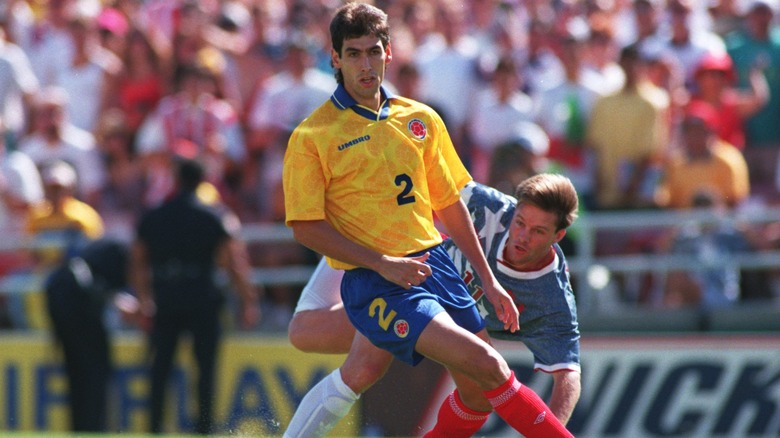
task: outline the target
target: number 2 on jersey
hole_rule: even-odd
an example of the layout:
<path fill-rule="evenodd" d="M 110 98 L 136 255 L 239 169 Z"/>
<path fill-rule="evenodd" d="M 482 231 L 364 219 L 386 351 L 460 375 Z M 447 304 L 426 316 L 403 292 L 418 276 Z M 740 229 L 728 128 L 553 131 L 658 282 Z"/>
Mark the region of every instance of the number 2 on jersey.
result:
<path fill-rule="evenodd" d="M 378 323 L 383 330 L 387 331 L 391 322 L 396 316 L 397 312 L 393 310 L 386 312 L 387 303 L 384 299 L 380 298 L 374 299 L 369 307 L 369 316 L 374 317 L 379 311 L 378 319 Z"/>
<path fill-rule="evenodd" d="M 400 187 L 403 186 L 401 193 L 397 197 L 398 206 L 416 202 L 415 195 L 410 195 L 413 188 L 413 182 L 410 176 L 406 174 L 400 174 L 395 177 L 395 185 Z"/>

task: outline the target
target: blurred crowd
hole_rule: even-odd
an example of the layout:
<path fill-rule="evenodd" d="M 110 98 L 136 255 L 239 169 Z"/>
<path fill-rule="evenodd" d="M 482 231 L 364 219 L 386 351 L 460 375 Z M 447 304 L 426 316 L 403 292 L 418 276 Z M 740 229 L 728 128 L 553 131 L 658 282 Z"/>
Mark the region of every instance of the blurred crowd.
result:
<path fill-rule="evenodd" d="M 476 180 L 509 192 L 526 177 L 546 170 L 570 176 L 580 194 L 584 212 L 699 207 L 730 209 L 780 204 L 780 31 L 775 0 L 374 0 L 391 16 L 393 57 L 385 81 L 395 92 L 431 105 L 442 115 L 459 153 Z M 131 229 L 140 212 L 163 201 L 172 192 L 172 162 L 177 155 L 202 161 L 215 197 L 246 223 L 283 221 L 281 162 L 290 131 L 330 96 L 336 85 L 330 63 L 329 20 L 339 0 L 4 0 L 0 5 L 0 187 L 0 228 L 3 232 L 41 235 L 51 230 L 76 229 L 92 239 L 112 229 Z M 600 238 L 602 255 L 632 250 L 711 252 L 683 239 L 691 235 L 686 229 L 660 239 Z M 662 306 L 701 305 L 708 287 L 700 277 L 670 280 Z M 777 248 L 780 234 L 776 223 L 737 231 L 744 244 L 715 243 L 716 251 Z M 270 265 L 311 261 L 314 255 L 297 247 L 254 250 L 253 263 Z M 267 298 L 279 305 L 281 328 L 294 303 L 296 291 L 268 291 Z M 25 264 L 16 257 L 2 254 L 0 275 Z M 740 293 L 720 291 L 733 303 Z"/>

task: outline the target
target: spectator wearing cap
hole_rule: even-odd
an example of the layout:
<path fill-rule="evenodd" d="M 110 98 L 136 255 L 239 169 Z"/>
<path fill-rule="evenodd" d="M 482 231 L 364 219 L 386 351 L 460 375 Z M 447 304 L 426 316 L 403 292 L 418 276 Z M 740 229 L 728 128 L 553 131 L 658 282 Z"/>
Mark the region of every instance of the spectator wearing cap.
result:
<path fill-rule="evenodd" d="M 119 9 L 111 7 L 104 7 L 100 12 L 95 19 L 100 45 L 117 57 L 121 57 L 124 51 L 127 36 L 130 30 L 130 25 L 126 16 Z"/>
<path fill-rule="evenodd" d="M 780 40 L 774 35 L 778 29 L 774 22 L 777 8 L 775 2 L 770 0 L 748 0 L 743 13 L 744 21 L 742 29 L 727 36 L 726 40 L 729 53 L 733 61 L 737 77 L 736 87 L 742 89 L 750 89 L 751 73 L 761 68 L 769 86 L 769 99 L 766 105 L 745 120 L 745 145 L 744 154 L 750 170 L 751 186 L 757 195 L 776 200 L 780 191 L 777 185 L 777 170 L 780 153 L 780 80 Z"/>
<path fill-rule="evenodd" d="M 79 199 L 92 205 L 97 205 L 105 180 L 105 169 L 91 133 L 75 126 L 69 120 L 65 111 L 70 97 L 61 87 L 45 87 L 34 98 L 32 109 L 32 131 L 19 140 L 18 149 L 25 153 L 41 168 L 49 161 L 60 159 L 69 163 L 77 170 L 78 178 L 74 193 Z"/>
<path fill-rule="evenodd" d="M 602 209 L 627 209 L 652 206 L 657 178 L 657 167 L 668 143 L 669 123 L 669 96 L 661 89 L 653 85 L 646 79 L 644 62 L 641 58 L 637 46 L 628 46 L 621 51 L 620 65 L 625 77 L 625 83 L 622 89 L 617 93 L 599 98 L 594 105 L 587 131 L 587 143 L 594 152 L 597 187 L 597 208 Z"/>
<path fill-rule="evenodd" d="M 735 147 L 718 138 L 716 130 L 718 117 L 717 113 L 708 103 L 696 102 L 688 106 L 680 126 L 681 132 L 681 147 L 671 155 L 664 169 L 664 175 L 658 199 L 662 206 L 678 209 L 691 208 L 694 204 L 694 198 L 697 193 L 707 191 L 721 198 L 727 207 L 734 208 L 746 199 L 750 193 L 750 185 L 747 165 L 740 151 Z"/>
<path fill-rule="evenodd" d="M 519 124 L 532 121 L 534 116 L 534 101 L 519 89 L 520 80 L 516 64 L 510 56 L 500 58 L 491 76 L 489 84 L 481 89 L 476 95 L 468 125 L 470 137 L 473 141 L 470 172 L 475 181 L 482 183 L 487 183 L 489 169 L 493 154 L 497 147 L 511 140 Z M 517 186 L 513 183 L 512 188 Z"/>
<path fill-rule="evenodd" d="M 55 238 L 60 238 L 68 240 L 84 238 L 92 240 L 102 237 L 104 230 L 102 219 L 95 209 L 74 197 L 74 192 L 77 182 L 77 177 L 74 167 L 62 160 L 56 160 L 46 164 L 41 172 L 44 190 L 45 198 L 41 203 L 34 205 L 29 216 L 26 229 L 29 234 L 39 236 L 46 234 Z"/>
<path fill-rule="evenodd" d="M 743 125 L 744 119 L 759 111 L 767 102 L 769 98 L 769 87 L 761 69 L 753 69 L 750 78 L 750 88 L 746 90 L 738 89 L 733 86 L 736 76 L 731 58 L 728 54 L 707 54 L 701 60 L 694 74 L 695 86 L 694 91 L 691 97 L 691 103 L 705 102 L 711 105 L 717 113 L 717 133 L 720 138 L 741 150 L 745 148 L 745 137 Z"/>
<path fill-rule="evenodd" d="M 549 146 L 549 136 L 536 124 L 529 121 L 519 121 L 512 124 L 513 131 L 504 142 L 498 145 L 491 155 L 491 160 L 488 172 L 486 185 L 493 187 L 507 194 L 512 195 L 520 182 L 535 175 L 556 170 L 550 168 L 546 157 Z"/>

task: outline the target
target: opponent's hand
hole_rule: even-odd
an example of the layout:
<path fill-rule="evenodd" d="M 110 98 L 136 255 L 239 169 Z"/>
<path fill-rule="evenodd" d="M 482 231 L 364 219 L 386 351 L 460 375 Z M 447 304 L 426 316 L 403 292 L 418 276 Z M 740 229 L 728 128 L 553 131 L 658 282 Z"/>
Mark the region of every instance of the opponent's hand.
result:
<path fill-rule="evenodd" d="M 520 328 L 519 321 L 519 311 L 512 298 L 498 282 L 495 282 L 487 284 L 483 284 L 483 289 L 488 299 L 495 309 L 497 317 L 504 325 L 504 329 L 514 333 Z"/>
<path fill-rule="evenodd" d="M 408 290 L 414 286 L 419 286 L 432 272 L 430 266 L 424 263 L 431 254 L 426 252 L 425 254 L 414 257 L 401 257 L 383 256 L 377 271 L 383 278 Z"/>

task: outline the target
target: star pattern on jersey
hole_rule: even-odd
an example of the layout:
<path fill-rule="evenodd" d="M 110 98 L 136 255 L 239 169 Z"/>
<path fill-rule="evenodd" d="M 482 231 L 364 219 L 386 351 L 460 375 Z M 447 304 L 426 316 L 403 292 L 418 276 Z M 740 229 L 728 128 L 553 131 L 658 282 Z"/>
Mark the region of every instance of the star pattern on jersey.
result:
<path fill-rule="evenodd" d="M 473 186 L 468 194 L 468 209 L 472 212 L 474 225 L 478 235 L 481 245 L 486 249 L 486 253 L 490 251 L 488 238 L 497 234 L 501 234 L 507 229 L 501 220 L 506 212 L 503 208 L 505 204 L 503 203 L 501 198 L 490 192 L 481 186 Z M 490 229 L 487 229 L 487 224 L 491 224 Z"/>
<path fill-rule="evenodd" d="M 507 228 L 502 224 L 500 220 L 504 212 L 502 211 L 495 212 L 491 210 L 489 206 L 485 206 L 483 215 L 485 223 L 481 224 L 483 225 L 479 230 L 479 235 L 480 239 L 487 238 L 487 234 L 489 233 L 493 235 L 503 233 Z M 488 231 L 484 225 L 486 223 L 496 224 L 496 229 Z"/>
<path fill-rule="evenodd" d="M 486 308 L 484 300 L 480 300 L 477 304 L 477 307 L 480 314 L 483 319 L 486 319 L 489 315 L 490 313 Z"/>

